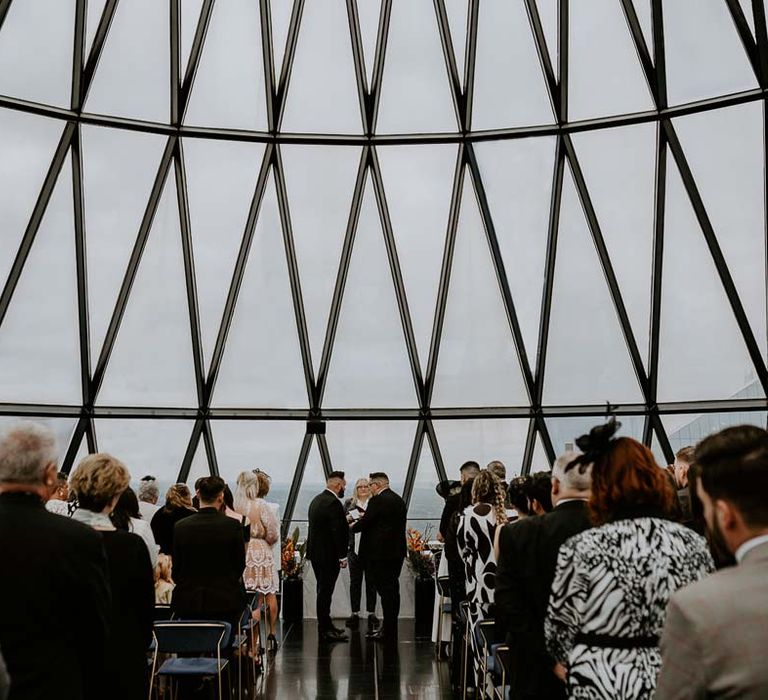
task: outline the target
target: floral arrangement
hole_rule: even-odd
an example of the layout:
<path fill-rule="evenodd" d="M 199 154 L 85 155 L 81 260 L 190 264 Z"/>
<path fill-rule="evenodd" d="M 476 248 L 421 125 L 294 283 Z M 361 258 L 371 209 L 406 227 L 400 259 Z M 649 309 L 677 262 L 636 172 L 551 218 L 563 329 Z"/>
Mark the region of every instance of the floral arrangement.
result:
<path fill-rule="evenodd" d="M 407 544 L 407 559 L 409 567 L 417 578 L 430 578 L 434 575 L 435 569 L 435 563 L 434 558 L 426 543 L 430 537 L 431 526 L 428 525 L 423 533 L 413 528 L 408 528 L 406 536 Z"/>
<path fill-rule="evenodd" d="M 297 526 L 289 538 L 285 539 L 282 545 L 281 556 L 281 569 L 285 577 L 290 578 L 297 578 L 302 575 L 305 563 L 305 558 L 306 542 L 299 543 L 299 529 Z"/>

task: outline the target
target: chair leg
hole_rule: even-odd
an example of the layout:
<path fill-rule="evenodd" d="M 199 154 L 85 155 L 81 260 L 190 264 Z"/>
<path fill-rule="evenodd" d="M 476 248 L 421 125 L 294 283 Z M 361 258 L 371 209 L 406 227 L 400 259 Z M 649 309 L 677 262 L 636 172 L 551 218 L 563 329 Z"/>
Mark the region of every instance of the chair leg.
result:
<path fill-rule="evenodd" d="M 467 619 L 465 626 L 465 631 L 463 643 L 462 666 L 462 696 L 463 700 L 466 700 L 468 687 L 468 664 L 470 633 L 470 629 L 469 616 Z"/>

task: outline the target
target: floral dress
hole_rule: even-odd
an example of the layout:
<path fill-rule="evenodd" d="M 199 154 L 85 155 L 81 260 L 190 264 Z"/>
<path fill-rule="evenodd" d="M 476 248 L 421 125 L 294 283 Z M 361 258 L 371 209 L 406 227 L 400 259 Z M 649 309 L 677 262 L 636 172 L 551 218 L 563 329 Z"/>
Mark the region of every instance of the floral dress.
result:
<path fill-rule="evenodd" d="M 242 513 L 251 521 L 251 536 L 246 553 L 246 565 L 243 578 L 247 590 L 259 592 L 265 594 L 277 592 L 278 584 L 275 574 L 276 569 L 273 548 L 279 537 L 279 523 L 274 510 L 270 505 L 262 499 L 258 498 L 251 502 L 246 512 Z"/>

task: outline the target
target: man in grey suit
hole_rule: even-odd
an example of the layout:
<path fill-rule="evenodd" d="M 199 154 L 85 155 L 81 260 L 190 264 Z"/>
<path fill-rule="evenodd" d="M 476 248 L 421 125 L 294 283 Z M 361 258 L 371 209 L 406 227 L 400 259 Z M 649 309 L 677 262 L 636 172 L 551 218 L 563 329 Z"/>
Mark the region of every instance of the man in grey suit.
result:
<path fill-rule="evenodd" d="M 735 555 L 737 566 L 725 569 L 676 593 L 669 602 L 661 644 L 663 665 L 658 680 L 655 700 L 679 700 L 711 698 L 738 698 L 742 700 L 763 700 L 768 697 L 768 664 L 764 661 L 768 642 L 768 431 L 752 426 L 739 426 L 724 430 L 703 440 L 696 448 L 695 457 L 701 474 L 697 482 L 697 492 L 703 504 L 706 522 L 712 536 L 720 540 Z"/>

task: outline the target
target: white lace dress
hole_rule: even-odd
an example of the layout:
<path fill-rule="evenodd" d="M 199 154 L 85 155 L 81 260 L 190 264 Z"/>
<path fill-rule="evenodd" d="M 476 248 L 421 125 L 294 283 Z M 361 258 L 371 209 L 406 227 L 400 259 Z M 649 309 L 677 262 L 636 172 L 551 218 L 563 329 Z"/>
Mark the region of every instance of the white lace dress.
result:
<path fill-rule="evenodd" d="M 244 582 L 247 590 L 256 591 L 264 594 L 277 592 L 278 585 L 274 555 L 274 545 L 279 539 L 279 523 L 274 508 L 262 499 L 255 499 L 244 514 L 250 521 L 251 536 L 246 553 L 246 565 L 244 573 Z"/>

